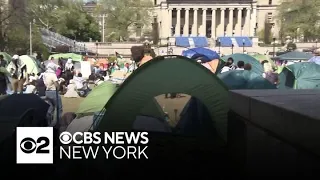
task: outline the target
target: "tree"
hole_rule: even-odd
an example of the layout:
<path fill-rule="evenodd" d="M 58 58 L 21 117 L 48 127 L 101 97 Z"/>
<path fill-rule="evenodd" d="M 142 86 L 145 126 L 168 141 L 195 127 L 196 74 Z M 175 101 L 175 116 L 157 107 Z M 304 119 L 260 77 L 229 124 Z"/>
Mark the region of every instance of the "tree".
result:
<path fill-rule="evenodd" d="M 277 20 L 280 22 L 278 23 L 283 25 L 281 29 L 286 36 L 299 37 L 303 36 L 307 40 L 311 40 L 315 39 L 320 36 L 320 29 L 319 24 L 320 16 L 319 12 L 320 4 L 320 0 L 287 0 L 282 2 L 278 9 L 278 13 Z"/>
<path fill-rule="evenodd" d="M 107 14 L 106 21 L 106 28 L 108 33 L 107 36 L 108 37 L 112 36 L 119 40 L 127 40 L 130 34 L 130 29 L 141 29 L 147 25 L 150 25 L 152 18 L 152 12 L 153 6 L 152 1 L 148 0 L 101 0 L 101 5 L 98 6 L 97 11 L 98 14 Z"/>
<path fill-rule="evenodd" d="M 31 15 L 36 21 L 38 26 L 42 28 L 46 28 L 56 32 L 65 36 L 72 39 L 79 41 L 89 41 L 90 38 L 94 40 L 100 40 L 101 38 L 99 30 L 99 26 L 95 19 L 82 9 L 82 5 L 80 1 L 56 0 L 31 0 L 28 10 Z"/>

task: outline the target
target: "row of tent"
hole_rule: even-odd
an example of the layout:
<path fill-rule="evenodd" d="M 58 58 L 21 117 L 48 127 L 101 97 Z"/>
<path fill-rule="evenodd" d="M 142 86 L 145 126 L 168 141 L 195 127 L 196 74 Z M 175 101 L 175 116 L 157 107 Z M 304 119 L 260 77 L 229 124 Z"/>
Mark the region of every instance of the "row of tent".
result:
<path fill-rule="evenodd" d="M 32 73 L 37 74 L 40 72 L 40 69 L 38 64 L 35 58 L 31 56 L 27 55 L 22 55 L 21 57 L 20 55 L 20 60 L 23 61 L 24 65 L 25 63 L 27 67 L 27 73 L 30 74 Z M 5 60 L 9 63 L 11 61 L 12 57 L 8 54 L 4 52 L 0 52 L 0 55 L 3 55 Z"/>

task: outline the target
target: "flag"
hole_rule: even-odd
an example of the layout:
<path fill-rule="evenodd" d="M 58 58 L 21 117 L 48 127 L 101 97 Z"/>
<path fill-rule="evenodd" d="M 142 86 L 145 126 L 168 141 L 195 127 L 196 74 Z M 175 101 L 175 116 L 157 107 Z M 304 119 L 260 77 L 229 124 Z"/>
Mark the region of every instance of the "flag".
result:
<path fill-rule="evenodd" d="M 122 58 L 124 57 L 121 55 L 117 52 L 115 52 L 117 58 L 123 59 Z"/>

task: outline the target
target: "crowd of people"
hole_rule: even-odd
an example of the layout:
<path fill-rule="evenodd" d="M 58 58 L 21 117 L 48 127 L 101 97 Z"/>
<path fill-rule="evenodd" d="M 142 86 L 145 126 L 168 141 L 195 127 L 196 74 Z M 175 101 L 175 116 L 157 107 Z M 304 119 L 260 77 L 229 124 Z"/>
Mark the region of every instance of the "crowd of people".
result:
<path fill-rule="evenodd" d="M 245 70 L 249 71 L 252 69 L 252 65 L 250 63 L 246 63 L 243 61 L 239 60 L 235 66 L 234 61 L 234 59 L 232 58 L 228 58 L 227 63 L 226 61 L 220 73 L 223 73 L 234 70 Z M 267 63 L 269 62 L 266 60 L 264 61 L 262 61 L 261 64 L 264 68 L 264 72 L 262 73 L 262 77 L 263 77 L 273 84 L 277 85 L 278 83 L 279 85 L 279 79 L 278 74 L 274 72 L 274 70 L 270 67 L 265 66 L 266 62 Z"/>

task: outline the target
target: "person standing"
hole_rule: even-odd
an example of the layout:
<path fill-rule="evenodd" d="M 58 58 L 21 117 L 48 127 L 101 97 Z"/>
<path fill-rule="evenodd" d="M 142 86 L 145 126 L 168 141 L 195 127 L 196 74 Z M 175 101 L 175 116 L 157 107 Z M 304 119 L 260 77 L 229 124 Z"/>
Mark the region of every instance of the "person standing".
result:
<path fill-rule="evenodd" d="M 59 128 L 59 124 L 62 117 L 63 110 L 62 105 L 62 101 L 60 96 L 58 92 L 59 92 L 59 84 L 58 79 L 56 75 L 56 71 L 57 65 L 56 65 L 53 63 L 49 63 L 47 66 L 46 70 L 43 74 L 42 79 L 43 77 L 43 81 L 46 87 L 45 95 L 52 103 L 56 110 L 56 114 L 57 113 L 56 119 L 52 119 L 51 126 Z"/>
<path fill-rule="evenodd" d="M 4 95 L 6 94 L 7 86 L 8 81 L 5 73 L 4 72 L 0 72 L 0 95 Z M 5 68 L 7 64 L 8 63 L 4 60 L 4 56 L 2 55 L 0 55 L 0 67 L 1 67 Z"/>
<path fill-rule="evenodd" d="M 12 61 L 9 64 L 7 68 L 11 75 L 11 83 L 12 85 L 13 93 L 23 93 L 23 84 L 28 80 L 27 67 L 25 63 L 19 58 L 19 55 L 15 55 L 12 57 Z"/>
<path fill-rule="evenodd" d="M 0 55 L 0 67 L 6 67 L 7 65 L 7 63 L 5 59 L 4 61 L 4 56 L 2 55 Z"/>

